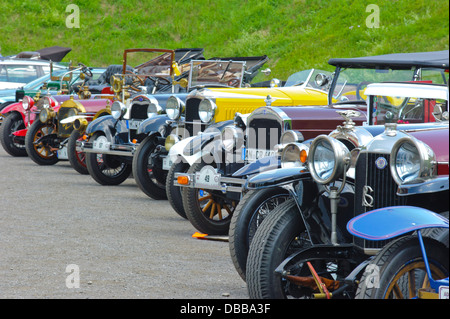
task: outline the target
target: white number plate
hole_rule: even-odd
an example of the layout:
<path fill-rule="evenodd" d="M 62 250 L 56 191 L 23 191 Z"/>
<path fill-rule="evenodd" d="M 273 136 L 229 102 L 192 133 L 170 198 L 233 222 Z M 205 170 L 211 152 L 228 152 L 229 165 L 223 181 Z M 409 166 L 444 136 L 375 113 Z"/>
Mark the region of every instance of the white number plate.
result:
<path fill-rule="evenodd" d="M 63 147 L 63 148 L 58 150 L 57 153 L 58 160 L 59 159 L 68 159 L 67 148 L 68 147 Z"/>
<path fill-rule="evenodd" d="M 110 144 L 105 136 L 99 136 L 93 143 L 93 149 L 95 150 L 104 151 L 108 151 L 110 147 L 111 142 Z"/>
<path fill-rule="evenodd" d="M 214 188 L 220 186 L 220 176 L 213 167 L 208 165 L 208 166 L 203 167 L 200 171 L 195 173 L 195 186 L 199 188 L 201 187 L 208 188 Z"/>
<path fill-rule="evenodd" d="M 246 149 L 246 159 L 249 161 L 255 161 L 262 158 L 276 155 L 276 151 L 272 150 L 266 150 L 250 149 Z"/>
<path fill-rule="evenodd" d="M 127 125 L 128 129 L 132 129 L 137 130 L 139 126 L 142 122 L 143 121 L 131 120 L 127 120 Z"/>
<path fill-rule="evenodd" d="M 439 299 L 449 299 L 449 287 L 447 286 L 448 287 L 444 286 L 441 286 L 439 289 Z"/>
<path fill-rule="evenodd" d="M 169 156 L 165 156 L 167 157 L 163 158 L 163 169 L 165 170 L 169 170 L 171 166 L 173 163 L 170 158 Z"/>

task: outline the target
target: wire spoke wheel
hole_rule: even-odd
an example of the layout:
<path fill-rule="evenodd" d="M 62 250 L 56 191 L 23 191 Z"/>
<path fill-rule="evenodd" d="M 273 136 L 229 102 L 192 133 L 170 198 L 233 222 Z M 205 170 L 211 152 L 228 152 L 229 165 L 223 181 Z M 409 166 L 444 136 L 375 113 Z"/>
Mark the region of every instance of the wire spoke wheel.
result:
<path fill-rule="evenodd" d="M 97 164 L 99 169 L 103 175 L 110 177 L 114 177 L 118 175 L 123 171 L 126 164 L 107 157 L 109 155 L 102 154 L 98 154 L 97 152 L 96 156 Z"/>
<path fill-rule="evenodd" d="M 100 153 L 86 153 L 86 163 L 87 169 L 92 178 L 100 184 L 105 185 L 118 185 L 124 182 L 128 178 L 131 173 L 131 164 L 125 161 L 118 156 Z M 92 141 L 100 140 L 106 142 L 107 140 L 105 136 L 101 132 L 97 132 L 92 137 Z"/>

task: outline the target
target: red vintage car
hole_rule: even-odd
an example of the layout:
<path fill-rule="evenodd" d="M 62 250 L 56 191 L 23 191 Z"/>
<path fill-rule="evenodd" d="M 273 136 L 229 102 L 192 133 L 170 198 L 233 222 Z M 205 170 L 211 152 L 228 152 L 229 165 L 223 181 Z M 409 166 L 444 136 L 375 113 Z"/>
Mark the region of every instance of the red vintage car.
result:
<path fill-rule="evenodd" d="M 80 64 L 80 67 L 67 70 L 54 71 L 50 78 L 50 84 L 46 82 L 41 89 L 34 97 L 26 95 L 22 97 L 18 97 L 16 92 L 16 98 L 20 98 L 20 100 L 7 106 L 1 110 L 1 117 L 3 117 L 3 122 L 0 128 L 0 141 L 6 152 L 13 156 L 26 156 L 25 143 L 25 136 L 28 128 L 34 121 L 36 117 L 43 108 L 52 105 L 56 111 L 63 102 L 71 98 L 72 88 L 82 87 L 83 89 L 78 91 L 79 94 L 72 95 L 74 99 L 86 99 L 92 97 L 85 84 L 85 80 L 96 78 L 106 71 L 103 69 L 92 69 Z M 50 91 L 49 85 L 59 88 L 67 87 L 68 84 L 71 89 L 59 90 L 58 95 L 55 90 Z"/>

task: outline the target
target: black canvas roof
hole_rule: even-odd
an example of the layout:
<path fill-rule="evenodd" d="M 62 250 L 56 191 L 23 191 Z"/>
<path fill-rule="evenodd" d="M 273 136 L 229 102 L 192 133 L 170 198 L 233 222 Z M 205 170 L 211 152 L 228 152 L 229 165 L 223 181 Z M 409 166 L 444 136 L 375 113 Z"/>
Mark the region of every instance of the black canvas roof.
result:
<path fill-rule="evenodd" d="M 410 69 L 414 67 L 438 68 L 447 69 L 449 68 L 449 50 L 445 50 L 441 51 L 424 52 L 406 53 L 398 53 L 374 56 L 353 58 L 335 58 L 328 61 L 329 64 L 335 66 L 357 68 L 386 68 L 388 67 L 394 69 Z"/>
<path fill-rule="evenodd" d="M 60 62 L 71 50 L 71 48 L 66 47 L 54 46 L 52 47 L 45 48 L 35 51 L 40 53 L 40 58 L 43 59 L 47 60 L 51 60 L 55 62 Z"/>

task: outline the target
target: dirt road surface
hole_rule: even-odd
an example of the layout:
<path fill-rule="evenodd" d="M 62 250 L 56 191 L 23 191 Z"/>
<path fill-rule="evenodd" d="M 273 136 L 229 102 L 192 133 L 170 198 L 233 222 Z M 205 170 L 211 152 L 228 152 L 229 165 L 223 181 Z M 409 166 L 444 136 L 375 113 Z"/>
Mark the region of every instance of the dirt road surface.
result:
<path fill-rule="evenodd" d="M 88 175 L 79 175 L 66 160 L 51 166 L 39 166 L 27 157 L 11 157 L 0 146 L 0 299 L 86 298 L 125 299 L 130 298 L 221 299 L 248 298 L 245 284 L 234 269 L 229 253 L 228 242 L 199 240 L 191 237 L 195 230 L 188 221 L 178 216 L 167 201 L 155 201 L 146 196 L 137 186 L 133 178 L 118 186 L 100 186 Z"/>

